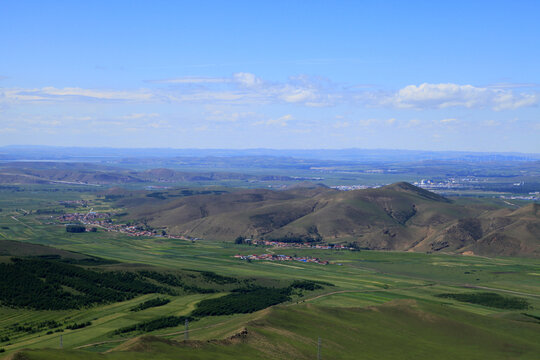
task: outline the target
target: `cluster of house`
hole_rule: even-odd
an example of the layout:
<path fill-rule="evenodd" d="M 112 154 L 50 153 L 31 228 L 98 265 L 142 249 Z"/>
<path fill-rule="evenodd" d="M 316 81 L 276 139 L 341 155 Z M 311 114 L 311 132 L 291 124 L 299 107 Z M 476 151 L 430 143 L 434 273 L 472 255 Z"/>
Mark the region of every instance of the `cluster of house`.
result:
<path fill-rule="evenodd" d="M 57 220 L 63 223 L 80 223 L 84 225 L 96 226 L 111 232 L 119 232 L 131 236 L 144 236 L 163 237 L 181 239 L 185 239 L 184 237 L 168 235 L 159 230 L 149 229 L 147 227 L 139 225 L 117 224 L 113 223 L 111 219 L 111 213 L 98 213 L 93 211 L 86 213 L 74 213 L 64 214 L 57 217 Z M 189 239 L 193 241 L 198 239 Z"/>
<path fill-rule="evenodd" d="M 503 199 L 516 200 L 522 200 L 535 201 L 539 201 L 540 199 L 540 192 L 530 192 L 528 196 L 526 195 L 516 195 L 506 196 L 502 195 L 499 197 Z"/>
<path fill-rule="evenodd" d="M 256 245 L 261 245 L 282 248 L 301 248 L 322 249 L 326 249 L 347 250 L 355 250 L 355 249 L 344 244 L 325 244 L 305 243 L 283 242 L 276 241 L 262 240 L 254 240 L 246 239 L 246 241 L 249 240 Z"/>
<path fill-rule="evenodd" d="M 57 220 L 61 222 L 66 222 L 70 223 L 77 222 L 86 223 L 94 225 L 98 225 L 103 226 L 110 223 L 110 219 L 111 215 L 110 213 L 98 213 L 93 211 L 85 213 L 73 213 L 63 214 L 57 217 Z"/>
<path fill-rule="evenodd" d="M 258 255 L 235 255 L 234 257 L 238 259 L 250 261 L 255 260 L 278 261 L 297 261 L 307 263 L 316 263 L 324 265 L 328 265 L 329 263 L 328 261 L 317 258 L 310 257 L 304 256 L 298 257 L 286 255 L 266 254 L 262 254 Z"/>
<path fill-rule="evenodd" d="M 87 207 L 88 205 L 88 201 L 86 200 L 60 200 L 62 201 L 58 201 L 59 206 L 60 205 L 69 206 L 80 206 Z"/>

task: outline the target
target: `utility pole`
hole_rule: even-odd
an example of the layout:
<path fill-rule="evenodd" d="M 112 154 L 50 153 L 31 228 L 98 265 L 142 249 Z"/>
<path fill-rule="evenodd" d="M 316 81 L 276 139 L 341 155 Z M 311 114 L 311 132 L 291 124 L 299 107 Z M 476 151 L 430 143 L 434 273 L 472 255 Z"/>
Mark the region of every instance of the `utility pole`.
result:
<path fill-rule="evenodd" d="M 318 337 L 318 345 L 317 360 L 321 360 L 321 339 L 322 338 Z"/>
<path fill-rule="evenodd" d="M 185 319 L 185 341 L 189 340 L 189 323 L 188 319 Z"/>

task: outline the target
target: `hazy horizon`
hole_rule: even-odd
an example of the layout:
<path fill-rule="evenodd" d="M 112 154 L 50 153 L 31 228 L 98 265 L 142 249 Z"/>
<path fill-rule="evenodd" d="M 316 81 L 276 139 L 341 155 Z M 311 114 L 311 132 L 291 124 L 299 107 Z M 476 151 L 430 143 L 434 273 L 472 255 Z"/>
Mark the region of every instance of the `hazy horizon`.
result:
<path fill-rule="evenodd" d="M 313 148 L 283 148 L 261 147 L 230 148 L 208 147 L 175 147 L 143 146 L 97 146 L 55 145 L 33 144 L 11 144 L 9 145 L 0 145 L 0 149 L 5 148 L 25 148 L 29 149 L 34 148 L 67 149 L 105 149 L 124 150 L 128 151 L 133 150 L 162 150 L 185 151 L 252 151 L 269 151 L 284 152 L 289 151 L 293 152 L 298 151 L 327 151 L 332 152 L 355 151 L 376 152 L 374 151 L 389 152 L 399 152 L 401 151 L 413 153 L 453 153 L 476 154 L 511 154 L 534 155 L 540 155 L 540 152 L 503 151 L 480 151 L 458 150 L 441 150 L 419 149 L 389 148 L 363 148 L 359 147 Z"/>

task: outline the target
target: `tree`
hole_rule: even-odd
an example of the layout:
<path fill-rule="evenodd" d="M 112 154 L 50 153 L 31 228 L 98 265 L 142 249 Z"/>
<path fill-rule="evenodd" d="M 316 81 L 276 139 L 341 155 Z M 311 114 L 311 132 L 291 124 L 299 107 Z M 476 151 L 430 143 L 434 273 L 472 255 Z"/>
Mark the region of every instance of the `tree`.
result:
<path fill-rule="evenodd" d="M 85 226 L 81 225 L 67 225 L 66 228 L 66 232 L 77 233 L 81 233 L 86 231 L 86 230 Z"/>
<path fill-rule="evenodd" d="M 246 239 L 242 236 L 238 236 L 235 240 L 235 244 L 244 244 L 245 240 Z"/>

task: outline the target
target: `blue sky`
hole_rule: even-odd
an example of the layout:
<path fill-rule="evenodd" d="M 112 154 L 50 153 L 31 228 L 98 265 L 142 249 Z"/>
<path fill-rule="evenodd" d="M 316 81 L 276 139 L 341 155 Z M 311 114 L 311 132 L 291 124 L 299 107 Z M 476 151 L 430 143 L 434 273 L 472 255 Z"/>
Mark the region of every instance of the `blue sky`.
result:
<path fill-rule="evenodd" d="M 39 145 L 201 148 L 372 148 L 540 152 L 540 1 L 333 1 L 85 1 L 5 1 L 0 2 L 0 145 L 23 144 Z"/>

